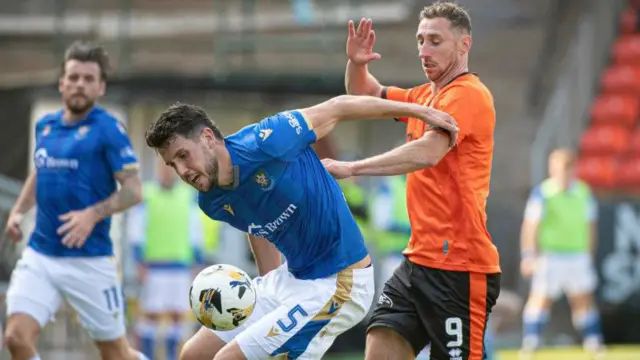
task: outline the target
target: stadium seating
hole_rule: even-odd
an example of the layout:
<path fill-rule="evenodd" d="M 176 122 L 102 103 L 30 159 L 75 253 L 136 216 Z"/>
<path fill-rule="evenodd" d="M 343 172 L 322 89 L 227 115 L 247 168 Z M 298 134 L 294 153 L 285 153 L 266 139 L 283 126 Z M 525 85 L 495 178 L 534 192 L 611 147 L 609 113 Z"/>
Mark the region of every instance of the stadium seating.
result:
<path fill-rule="evenodd" d="M 610 63 L 601 76 L 599 93 L 594 100 L 590 112 L 590 123 L 583 133 L 579 143 L 580 155 L 577 168 L 578 176 L 589 183 L 598 192 L 611 192 L 627 194 L 640 192 L 640 127 L 638 123 L 640 116 L 640 0 L 632 0 L 621 16 L 619 36 L 612 47 Z"/>

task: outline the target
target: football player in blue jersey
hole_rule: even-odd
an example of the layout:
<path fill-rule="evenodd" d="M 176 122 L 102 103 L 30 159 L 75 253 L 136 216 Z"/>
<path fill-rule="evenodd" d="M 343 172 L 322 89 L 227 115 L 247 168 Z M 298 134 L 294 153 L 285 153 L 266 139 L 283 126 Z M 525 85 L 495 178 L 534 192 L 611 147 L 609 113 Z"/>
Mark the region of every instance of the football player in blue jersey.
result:
<path fill-rule="evenodd" d="M 450 116 L 420 105 L 384 100 L 379 98 L 344 95 L 305 109 L 278 113 L 226 137 L 200 107 L 178 103 L 165 111 L 146 133 L 146 141 L 181 178 L 199 191 L 199 205 L 208 216 L 247 232 L 261 277 L 254 280 L 253 286 L 258 298 L 253 314 L 239 327 L 231 331 L 211 331 L 203 329 L 187 342 L 181 355 L 181 360 L 262 359 L 270 358 L 307 359 L 321 359 L 337 336 L 359 323 L 368 312 L 374 296 L 374 279 L 371 261 L 362 236 L 337 183 L 324 167 L 310 145 L 331 131 L 339 121 L 405 116 L 423 119 L 428 124 L 450 132 L 454 144 L 458 128 Z M 422 154 L 414 154 L 417 163 L 429 160 Z M 287 261 L 281 264 L 281 253 Z"/>
<path fill-rule="evenodd" d="M 25 213 L 37 204 L 35 228 L 29 239 L 28 245 L 12 274 L 7 296 L 8 321 L 5 334 L 6 344 L 13 359 L 28 360 L 39 359 L 35 344 L 40 331 L 54 315 L 64 300 L 76 311 L 82 324 L 97 344 L 102 359 L 145 359 L 142 355 L 130 348 L 125 336 L 124 299 L 109 232 L 111 215 L 129 208 L 141 201 L 141 184 L 138 174 L 138 162 L 124 128 L 113 115 L 96 105 L 96 100 L 105 93 L 108 58 L 102 47 L 93 44 L 77 42 L 71 45 L 65 55 L 58 87 L 65 107 L 60 111 L 46 115 L 37 122 L 35 129 L 35 170 L 30 174 L 10 215 L 5 230 L 12 239 L 19 241 L 23 236 L 20 226 Z"/>

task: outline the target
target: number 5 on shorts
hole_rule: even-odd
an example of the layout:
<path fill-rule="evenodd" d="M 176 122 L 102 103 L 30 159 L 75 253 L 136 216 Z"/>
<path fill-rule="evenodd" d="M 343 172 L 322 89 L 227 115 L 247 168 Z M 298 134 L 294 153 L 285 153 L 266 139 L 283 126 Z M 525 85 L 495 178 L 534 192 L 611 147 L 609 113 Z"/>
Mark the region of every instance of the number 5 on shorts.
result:
<path fill-rule="evenodd" d="M 455 337 L 455 340 L 450 341 L 445 345 L 449 348 L 458 347 L 462 346 L 463 342 L 463 328 L 461 319 L 458 317 L 451 317 L 446 319 L 445 323 L 446 333 L 450 336 Z"/>
<path fill-rule="evenodd" d="M 291 309 L 288 313 L 288 318 L 290 323 L 287 325 L 284 324 L 282 320 L 278 320 L 277 325 L 286 333 L 290 331 L 295 328 L 298 323 L 298 321 L 295 317 L 296 313 L 300 313 L 301 317 L 305 317 L 309 315 L 306 312 L 300 305 L 297 305 Z"/>

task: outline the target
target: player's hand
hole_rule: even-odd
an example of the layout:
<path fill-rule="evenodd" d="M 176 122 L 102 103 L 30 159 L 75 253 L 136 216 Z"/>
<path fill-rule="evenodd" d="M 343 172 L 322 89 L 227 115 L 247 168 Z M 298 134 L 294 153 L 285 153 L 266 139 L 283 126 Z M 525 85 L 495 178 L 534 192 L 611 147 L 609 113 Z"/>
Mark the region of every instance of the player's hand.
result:
<path fill-rule="evenodd" d="M 74 247 L 79 248 L 83 246 L 86 240 L 93 230 L 98 220 L 95 212 L 91 207 L 86 209 L 77 211 L 72 211 L 62 215 L 58 218 L 64 223 L 57 230 L 58 235 L 63 235 L 62 244 L 70 248 Z"/>
<path fill-rule="evenodd" d="M 532 257 L 530 257 L 521 260 L 520 269 L 521 274 L 523 278 L 527 279 L 531 277 L 536 267 L 536 263 L 537 263 L 536 259 Z"/>
<path fill-rule="evenodd" d="M 353 175 L 353 170 L 350 163 L 326 158 L 321 160 L 323 165 L 332 176 L 337 179 L 342 179 L 350 177 Z"/>
<path fill-rule="evenodd" d="M 449 146 L 454 147 L 457 143 L 459 132 L 459 128 L 456 121 L 452 116 L 445 112 L 440 111 L 432 108 L 425 108 L 426 112 L 422 118 L 426 123 L 434 127 L 438 127 L 448 131 L 449 135 Z"/>
<path fill-rule="evenodd" d="M 13 212 L 9 215 L 5 229 L 5 232 L 10 239 L 16 242 L 22 241 L 23 235 L 21 228 L 21 224 L 25 215 L 18 213 L 13 213 Z"/>
<path fill-rule="evenodd" d="M 137 267 L 137 273 L 139 282 L 142 283 L 145 281 L 147 273 L 147 271 L 146 267 L 142 264 L 138 264 Z"/>
<path fill-rule="evenodd" d="M 373 47 L 375 43 L 375 33 L 372 29 L 372 20 L 368 19 L 362 18 L 356 30 L 354 23 L 351 19 L 348 24 L 348 37 L 346 45 L 346 54 L 351 62 L 357 65 L 362 65 L 367 64 L 371 61 L 381 59 L 381 54 L 373 52 Z"/>

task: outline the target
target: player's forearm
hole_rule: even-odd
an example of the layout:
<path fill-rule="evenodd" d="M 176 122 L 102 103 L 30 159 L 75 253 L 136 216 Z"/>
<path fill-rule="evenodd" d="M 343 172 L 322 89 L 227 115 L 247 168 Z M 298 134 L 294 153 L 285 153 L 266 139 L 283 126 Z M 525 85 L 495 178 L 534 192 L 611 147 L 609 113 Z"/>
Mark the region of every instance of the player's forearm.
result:
<path fill-rule="evenodd" d="M 444 155 L 441 150 L 432 147 L 429 143 L 429 139 L 422 138 L 403 145 L 380 155 L 353 162 L 351 166 L 353 175 L 356 176 L 387 176 L 405 174 L 430 167 L 435 166 Z"/>
<path fill-rule="evenodd" d="M 346 67 L 345 78 L 345 87 L 348 95 L 361 95 L 380 96 L 382 88 L 382 86 L 373 75 L 369 73 L 367 65 L 356 65 L 349 60 Z"/>
<path fill-rule="evenodd" d="M 142 185 L 138 175 L 137 171 L 130 170 L 132 171 L 125 171 L 119 181 L 121 185 L 120 189 L 105 200 L 96 204 L 92 208 L 96 216 L 97 221 L 102 220 L 114 214 L 128 209 L 138 204 L 142 201 Z"/>
<path fill-rule="evenodd" d="M 35 204 L 35 196 L 36 176 L 36 172 L 32 171 L 28 176 L 17 200 L 14 206 L 11 211 L 14 213 L 24 214 L 33 208 Z"/>
<path fill-rule="evenodd" d="M 335 113 L 337 121 L 370 120 L 374 119 L 389 118 L 411 117 L 420 119 L 429 118 L 437 119 L 441 115 L 439 111 L 417 104 L 387 100 L 376 97 L 366 96 L 342 95 L 331 100 Z"/>
<path fill-rule="evenodd" d="M 536 251 L 536 244 L 537 232 L 538 224 L 530 221 L 525 220 L 522 226 L 520 243 L 521 245 L 521 256 L 524 257 L 531 256 L 535 255 Z"/>
<path fill-rule="evenodd" d="M 248 234 L 248 237 L 250 245 L 260 276 L 264 275 L 280 266 L 282 263 L 281 255 L 278 249 L 270 242 L 266 239 Z"/>

